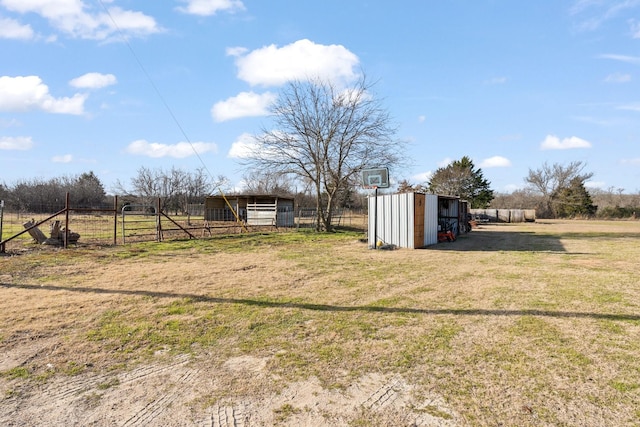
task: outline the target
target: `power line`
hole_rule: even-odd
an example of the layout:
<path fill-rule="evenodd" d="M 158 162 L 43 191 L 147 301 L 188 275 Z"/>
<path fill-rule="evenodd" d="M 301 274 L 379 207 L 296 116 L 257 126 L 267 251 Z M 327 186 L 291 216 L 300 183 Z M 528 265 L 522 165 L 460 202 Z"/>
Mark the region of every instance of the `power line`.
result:
<path fill-rule="evenodd" d="M 215 183 L 215 179 L 195 147 L 178 119 L 153 80 L 142 62 L 131 45 L 128 39 L 102 0 L 98 0 L 107 15 L 134 58 L 144 75 L 151 85 L 154 91 L 191 148 L 194 153 L 213 182 Z M 238 215 L 235 210 L 227 199 L 220 185 L 216 185 L 216 187 L 231 210 L 236 219 L 237 222 L 242 223 Z M 243 228 L 248 231 L 244 225 L 243 223 Z"/>

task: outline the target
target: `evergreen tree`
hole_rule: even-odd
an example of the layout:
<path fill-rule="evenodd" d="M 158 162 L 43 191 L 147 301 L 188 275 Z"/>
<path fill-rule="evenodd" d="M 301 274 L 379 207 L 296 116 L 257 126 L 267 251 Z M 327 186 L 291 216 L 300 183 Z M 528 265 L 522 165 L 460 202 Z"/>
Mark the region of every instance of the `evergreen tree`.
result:
<path fill-rule="evenodd" d="M 576 177 L 571 180 L 568 186 L 560 189 L 552 195 L 552 205 L 554 209 L 555 216 L 559 218 L 581 216 L 586 215 L 590 216 L 596 213 L 597 207 L 593 205 L 591 197 L 584 185 L 582 179 Z"/>
<path fill-rule="evenodd" d="M 70 195 L 74 204 L 81 207 L 98 207 L 103 204 L 106 194 L 102 183 L 92 170 L 90 172 L 79 175 L 71 185 L 69 189 Z"/>
<path fill-rule="evenodd" d="M 433 175 L 428 183 L 428 188 L 431 193 L 445 195 L 454 195 L 468 201 L 471 208 L 487 208 L 494 197 L 494 192 L 490 188 L 490 182 L 484 178 L 483 174 L 481 169 L 475 167 L 472 160 L 465 155 L 462 159 L 453 162 L 447 166 L 438 169 Z"/>
<path fill-rule="evenodd" d="M 565 165 L 554 163 L 552 166 L 545 162 L 541 168 L 534 170 L 530 169 L 525 181 L 529 184 L 529 188 L 540 195 L 542 199 L 536 210 L 539 217 L 554 217 L 557 213 L 555 199 L 559 196 L 561 192 L 569 188 L 574 180 L 579 180 L 582 184 L 592 177 L 594 173 L 582 173 L 587 164 L 580 161 L 575 161 Z"/>

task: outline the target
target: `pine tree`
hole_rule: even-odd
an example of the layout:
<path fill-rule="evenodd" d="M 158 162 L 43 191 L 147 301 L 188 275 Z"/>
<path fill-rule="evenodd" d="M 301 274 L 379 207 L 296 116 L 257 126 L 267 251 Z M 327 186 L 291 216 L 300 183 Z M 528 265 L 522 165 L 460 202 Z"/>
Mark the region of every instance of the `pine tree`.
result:
<path fill-rule="evenodd" d="M 582 179 L 577 177 L 572 179 L 567 187 L 561 188 L 552 195 L 552 205 L 555 212 L 555 216 L 560 218 L 567 217 L 583 216 L 585 215 L 590 216 L 596 213 L 597 207 L 593 205 L 591 197 L 584 185 Z"/>
<path fill-rule="evenodd" d="M 428 183 L 428 187 L 429 191 L 435 194 L 460 196 L 460 198 L 468 201 L 471 208 L 487 208 L 494 197 L 494 192 L 490 188 L 490 182 L 484 178 L 483 174 L 481 169 L 477 169 L 469 157 L 465 156 L 445 167 L 439 168 L 433 175 Z"/>

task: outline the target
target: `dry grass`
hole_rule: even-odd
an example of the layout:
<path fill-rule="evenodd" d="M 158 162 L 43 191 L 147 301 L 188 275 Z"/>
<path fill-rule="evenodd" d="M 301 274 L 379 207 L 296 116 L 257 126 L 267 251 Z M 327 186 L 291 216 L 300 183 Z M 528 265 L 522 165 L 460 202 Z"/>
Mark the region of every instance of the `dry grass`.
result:
<path fill-rule="evenodd" d="M 47 250 L 0 258 L 0 378 L 0 398 L 20 409 L 0 416 L 16 416 L 39 386 L 69 377 L 127 371 L 146 364 L 160 363 L 169 355 L 189 354 L 200 372 L 222 372 L 231 360 L 250 357 L 269 374 L 258 376 L 228 369 L 206 393 L 193 392 L 188 403 L 195 412 L 235 397 L 259 399 L 271 393 L 283 393 L 294 383 L 315 377 L 323 390 L 346 390 L 366 375 L 402 376 L 410 385 L 412 401 L 424 403 L 384 414 L 368 409 L 343 419 L 349 425 L 384 425 L 395 419 L 410 426 L 413 413 L 441 421 L 439 425 L 506 426 L 619 426 L 640 424 L 640 299 L 640 222 L 548 222 L 534 224 L 485 226 L 456 241 L 425 250 L 374 251 L 359 241 L 358 234 L 317 235 L 308 233 L 232 236 L 201 241 L 140 244 L 103 249 Z M 273 419 L 281 423 L 304 416 L 305 410 L 282 400 L 273 410 Z M 111 378 L 100 383 L 106 390 L 119 387 Z M 446 405 L 428 403 L 437 394 Z M 94 411 L 100 402 L 88 397 Z"/>

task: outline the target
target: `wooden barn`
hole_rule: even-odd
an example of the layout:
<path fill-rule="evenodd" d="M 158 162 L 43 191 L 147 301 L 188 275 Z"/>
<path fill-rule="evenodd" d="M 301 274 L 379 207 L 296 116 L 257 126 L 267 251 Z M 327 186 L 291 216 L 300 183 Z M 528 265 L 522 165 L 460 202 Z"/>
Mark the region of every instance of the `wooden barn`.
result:
<path fill-rule="evenodd" d="M 393 245 L 403 248 L 422 248 L 442 242 L 455 240 L 459 235 L 468 231 L 468 203 L 456 196 L 446 196 L 418 193 L 398 193 L 400 194 L 379 195 L 368 199 L 368 241 L 371 248 L 380 243 L 384 245 Z"/>
<path fill-rule="evenodd" d="M 226 201 L 224 196 L 210 196 L 205 198 L 204 215 L 206 221 L 214 222 L 217 221 L 237 221 L 236 216 L 248 225 L 261 226 L 290 227 L 295 226 L 294 203 L 293 198 L 284 197 L 269 195 L 253 195 L 244 194 L 226 196 Z"/>

